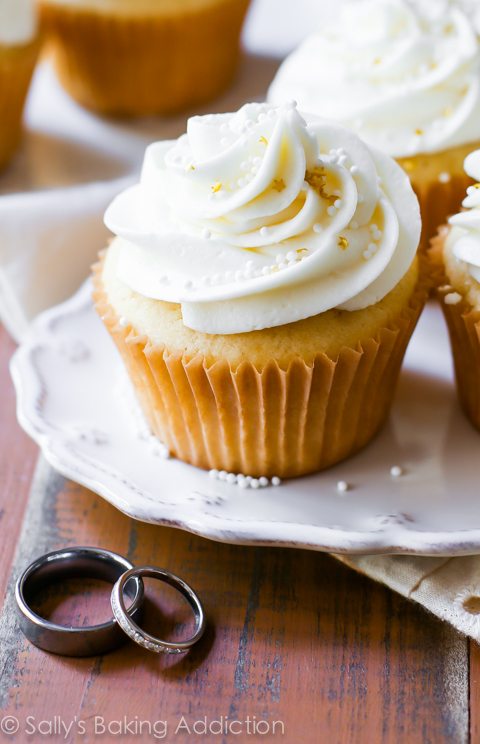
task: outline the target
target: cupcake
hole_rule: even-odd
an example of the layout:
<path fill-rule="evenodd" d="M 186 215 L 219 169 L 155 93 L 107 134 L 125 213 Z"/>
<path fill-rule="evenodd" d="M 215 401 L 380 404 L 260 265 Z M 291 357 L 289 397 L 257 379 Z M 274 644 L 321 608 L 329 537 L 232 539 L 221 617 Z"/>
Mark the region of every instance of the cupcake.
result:
<path fill-rule="evenodd" d="M 336 18 L 307 39 L 282 65 L 269 90 L 268 100 L 276 104 L 295 97 L 302 109 L 334 120 L 352 129 L 367 143 L 379 148 L 396 159 L 408 174 L 420 201 L 423 225 L 422 244 L 426 246 L 441 224 L 459 208 L 469 181 L 463 170 L 463 160 L 480 141 L 480 17 L 477 0 L 471 4 L 464 0 L 360 0 L 345 5 Z"/>
<path fill-rule="evenodd" d="M 480 431 L 480 182 L 480 150 L 470 154 L 465 161 L 465 171 L 476 181 L 475 185 L 469 187 L 463 205 L 466 209 L 450 218 L 450 226 L 441 229 L 437 238 L 433 241 L 430 255 L 438 293 L 449 330 L 454 360 L 458 393 L 462 405 L 469 419 Z"/>
<path fill-rule="evenodd" d="M 0 0 L 0 169 L 7 165 L 17 148 L 21 138 L 23 108 L 37 58 L 38 46 L 36 20 L 31 0 Z"/>
<path fill-rule="evenodd" d="M 371 440 L 387 417 L 402 359 L 426 297 L 416 254 L 421 228 L 418 202 L 404 172 L 391 158 L 364 145 L 356 135 L 337 125 L 301 116 L 294 105 L 248 104 L 235 113 L 189 118 L 187 132 L 176 141 L 154 143 L 147 150 L 140 184 L 119 195 L 106 212 L 106 224 L 116 236 L 94 270 L 96 307 L 122 356 L 152 430 L 176 457 L 199 467 L 258 476 L 292 477 L 323 469 L 358 451 Z"/>
<path fill-rule="evenodd" d="M 234 74 L 239 56 L 239 36 L 250 0 L 171 0 L 167 2 L 156 0 L 39 0 L 40 14 L 50 38 L 59 77 L 66 90 L 83 106 L 104 114 L 132 116 L 169 113 L 202 103 L 216 96 L 228 86 Z"/>

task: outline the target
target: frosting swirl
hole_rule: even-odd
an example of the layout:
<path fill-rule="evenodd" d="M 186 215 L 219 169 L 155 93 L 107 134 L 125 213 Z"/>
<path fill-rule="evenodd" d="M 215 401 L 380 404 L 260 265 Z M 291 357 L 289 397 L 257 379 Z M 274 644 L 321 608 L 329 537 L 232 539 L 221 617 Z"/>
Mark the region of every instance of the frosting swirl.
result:
<path fill-rule="evenodd" d="M 452 252 L 456 259 L 465 263 L 471 277 L 480 284 L 480 149 L 469 155 L 465 161 L 465 171 L 471 178 L 475 179 L 477 183 L 467 189 L 467 196 L 463 202 L 463 206 L 468 210 L 452 216 L 448 222 L 460 230 L 455 233 Z"/>
<path fill-rule="evenodd" d="M 480 127 L 480 9 L 464 0 L 362 0 L 345 4 L 336 19 L 306 39 L 300 47 L 285 60 L 270 88 L 268 101 L 280 103 L 294 96 L 302 109 L 339 122 L 357 132 L 363 139 L 395 157 L 413 156 L 419 153 L 432 153 L 478 140 Z"/>
<path fill-rule="evenodd" d="M 33 39 L 36 33 L 37 23 L 33 0 L 0 0 L 0 43 L 7 45 L 17 45 L 27 43 Z"/>
<path fill-rule="evenodd" d="M 190 328 L 212 334 L 240 333 L 289 323 L 335 308 L 357 310 L 378 302 L 398 283 L 411 265 L 419 240 L 420 222 L 418 203 L 404 172 L 389 157 L 367 148 L 354 134 L 340 127 L 312 118 L 306 123 L 293 103 L 276 107 L 265 104 L 248 104 L 235 113 L 189 118 L 187 133 L 174 142 L 157 142 L 147 149 L 140 183 L 117 197 L 106 212 L 106 225 L 122 239 L 118 270 L 119 279 L 135 291 L 149 298 L 181 303 L 184 323 Z"/>

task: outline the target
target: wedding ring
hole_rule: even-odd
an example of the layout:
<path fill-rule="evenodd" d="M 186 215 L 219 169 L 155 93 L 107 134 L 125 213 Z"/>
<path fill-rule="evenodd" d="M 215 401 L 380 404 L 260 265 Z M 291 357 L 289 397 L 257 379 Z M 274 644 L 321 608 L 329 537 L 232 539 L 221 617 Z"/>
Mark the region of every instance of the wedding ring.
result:
<path fill-rule="evenodd" d="M 181 579 L 165 570 L 150 566 L 131 569 L 118 579 L 112 591 L 111 602 L 114 615 L 119 625 L 126 634 L 135 642 L 146 649 L 155 653 L 178 654 L 187 652 L 193 645 L 199 641 L 205 631 L 205 617 L 203 608 L 199 598 L 190 586 Z M 183 595 L 191 607 L 195 618 L 195 631 L 193 636 L 183 641 L 168 642 L 155 637 L 144 631 L 126 611 L 123 593 L 126 582 L 135 577 L 140 578 L 154 578 L 170 585 Z"/>
<path fill-rule="evenodd" d="M 119 578 L 134 567 L 126 558 L 107 550 L 88 547 L 75 547 L 49 553 L 36 560 L 25 570 L 16 583 L 15 592 L 20 628 L 29 641 L 41 649 L 52 653 L 66 656 L 81 657 L 103 654 L 113 650 L 126 642 L 126 637 L 114 619 L 101 624 L 87 627 L 67 627 L 53 623 L 36 614 L 30 607 L 31 600 L 55 581 L 76 578 L 94 578 L 114 583 Z M 122 590 L 133 601 L 125 612 L 125 616 L 140 621 L 144 594 L 143 581 L 137 577 L 132 577 L 131 581 L 127 580 L 122 583 Z M 122 593 L 121 599 L 123 608 L 126 604 Z"/>

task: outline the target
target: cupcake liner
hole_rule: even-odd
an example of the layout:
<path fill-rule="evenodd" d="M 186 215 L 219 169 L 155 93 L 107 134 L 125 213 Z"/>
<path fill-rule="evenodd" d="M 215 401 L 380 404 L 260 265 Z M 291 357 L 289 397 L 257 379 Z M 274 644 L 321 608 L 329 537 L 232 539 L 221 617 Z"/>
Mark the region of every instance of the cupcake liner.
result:
<path fill-rule="evenodd" d="M 145 414 L 153 431 L 177 458 L 199 467 L 260 476 L 292 477 L 324 469 L 358 451 L 372 439 L 387 417 L 404 354 L 428 293 L 424 280 L 420 280 L 409 304 L 390 327 L 381 328 L 376 335 L 355 348 L 344 347 L 335 359 L 321 352 L 310 365 L 300 358 L 291 362 L 284 370 L 274 358 L 260 369 L 246 360 L 235 368 L 220 360 L 210 364 L 202 357 L 173 353 L 166 348 L 155 347 L 131 326 L 124 327 L 108 302 L 102 284 L 100 263 L 94 269 L 94 297 L 97 310 L 121 353 Z"/>
<path fill-rule="evenodd" d="M 64 87 L 81 105 L 99 112 L 122 115 L 140 115 L 174 112 L 212 99 L 225 89 L 233 77 L 239 57 L 239 36 L 250 0 L 222 0 L 194 5 L 182 12 L 166 13 L 159 10 L 135 14 L 135 6 L 132 2 L 132 12 L 122 13 L 113 9 L 98 10 L 40 0 L 41 18 L 51 39 L 57 71 Z"/>
<path fill-rule="evenodd" d="M 464 171 L 464 161 L 469 153 L 480 147 L 480 142 L 472 143 L 428 156 L 422 155 L 410 158 L 399 159 L 399 163 L 410 177 L 411 183 L 419 200 L 422 219 L 422 233 L 420 245 L 424 251 L 428 251 L 431 241 L 437 233 L 439 225 L 445 224 L 449 216 L 459 211 L 467 188 L 474 182 Z"/>
<path fill-rule="evenodd" d="M 474 309 L 464 298 L 456 304 L 446 304 L 444 300 L 445 295 L 455 290 L 449 285 L 449 280 L 444 269 L 443 254 L 444 243 L 448 233 L 448 227 L 442 227 L 432 242 L 429 256 L 436 287 L 436 292 L 439 299 L 448 328 L 454 362 L 458 398 L 465 413 L 473 425 L 480 430 L 480 311 Z"/>
<path fill-rule="evenodd" d="M 21 138 L 23 108 L 38 54 L 38 41 L 29 44 L 15 47 L 0 47 L 0 168 L 4 167 L 10 160 L 17 148 Z"/>
<path fill-rule="evenodd" d="M 437 181 L 430 184 L 412 181 L 412 185 L 419 200 L 422 219 L 421 247 L 427 251 L 431 240 L 435 235 L 439 225 L 444 224 L 449 216 L 459 211 L 467 189 L 472 184 L 472 180 L 465 173 L 450 175 L 448 183 L 441 183 Z"/>

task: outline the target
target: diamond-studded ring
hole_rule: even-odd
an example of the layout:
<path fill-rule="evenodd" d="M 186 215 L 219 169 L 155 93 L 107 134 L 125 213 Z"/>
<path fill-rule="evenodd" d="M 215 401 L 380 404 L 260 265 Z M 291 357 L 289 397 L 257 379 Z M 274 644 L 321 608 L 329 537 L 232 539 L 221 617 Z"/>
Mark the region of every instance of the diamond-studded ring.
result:
<path fill-rule="evenodd" d="M 137 644 L 154 653 L 179 654 L 187 652 L 191 647 L 199 641 L 205 631 L 205 615 L 200 599 L 191 587 L 180 578 L 163 569 L 151 566 L 130 569 L 120 577 L 113 588 L 111 598 L 112 609 L 115 619 L 124 632 Z M 195 622 L 195 630 L 193 635 L 186 640 L 170 642 L 162 640 L 151 635 L 142 629 L 128 613 L 124 602 L 124 588 L 127 582 L 134 578 L 140 579 L 150 577 L 168 584 L 174 588 L 185 597 L 193 611 Z"/>

